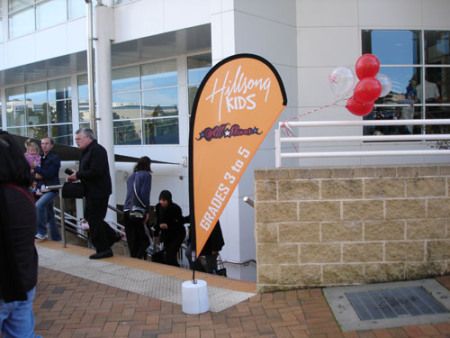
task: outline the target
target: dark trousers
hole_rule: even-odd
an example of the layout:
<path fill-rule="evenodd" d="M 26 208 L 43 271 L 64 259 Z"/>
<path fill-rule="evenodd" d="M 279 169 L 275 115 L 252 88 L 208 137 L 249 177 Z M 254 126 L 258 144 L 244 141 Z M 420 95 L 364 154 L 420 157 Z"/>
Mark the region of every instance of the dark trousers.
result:
<path fill-rule="evenodd" d="M 167 236 L 164 240 L 165 262 L 166 264 L 175 266 L 179 266 L 178 260 L 177 256 L 181 246 L 185 238 L 185 230 L 183 229 L 178 231 Z"/>
<path fill-rule="evenodd" d="M 109 196 L 98 198 L 86 197 L 85 217 L 89 224 L 91 240 L 97 252 L 101 252 L 111 248 L 116 240 L 116 233 L 104 220 L 107 210 Z"/>
<path fill-rule="evenodd" d="M 129 212 L 127 211 L 124 215 L 125 230 L 129 249 L 131 257 L 138 258 L 145 258 L 146 254 L 146 250 L 150 243 L 147 235 L 145 231 L 143 220 L 139 220 L 135 219 L 129 217 Z"/>

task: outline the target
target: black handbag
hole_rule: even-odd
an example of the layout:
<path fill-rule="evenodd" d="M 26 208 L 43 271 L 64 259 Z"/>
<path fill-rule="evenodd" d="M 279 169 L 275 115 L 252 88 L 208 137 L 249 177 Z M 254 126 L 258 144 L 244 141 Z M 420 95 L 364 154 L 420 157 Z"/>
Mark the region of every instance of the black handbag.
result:
<path fill-rule="evenodd" d="M 63 184 L 62 191 L 62 197 L 65 198 L 71 198 L 80 199 L 84 197 L 85 196 L 84 185 L 80 182 L 75 182 L 77 183 L 71 182 L 66 182 Z"/>

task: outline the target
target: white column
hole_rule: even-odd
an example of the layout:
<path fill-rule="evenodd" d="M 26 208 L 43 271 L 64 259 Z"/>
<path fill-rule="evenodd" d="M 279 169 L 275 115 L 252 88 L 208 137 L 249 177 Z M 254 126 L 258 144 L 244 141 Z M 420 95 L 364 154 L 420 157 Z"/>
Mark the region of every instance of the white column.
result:
<path fill-rule="evenodd" d="M 113 192 L 110 197 L 109 204 L 116 207 L 115 188 L 115 170 L 114 151 L 113 132 L 112 109 L 112 94 L 111 71 L 111 46 L 114 35 L 113 28 L 113 9 L 103 5 L 97 5 L 95 8 L 95 42 L 94 46 L 95 54 L 95 73 L 97 113 L 97 134 L 98 142 L 107 149 L 111 177 L 113 185 Z M 108 212 L 107 218 L 115 220 L 115 213 Z"/>

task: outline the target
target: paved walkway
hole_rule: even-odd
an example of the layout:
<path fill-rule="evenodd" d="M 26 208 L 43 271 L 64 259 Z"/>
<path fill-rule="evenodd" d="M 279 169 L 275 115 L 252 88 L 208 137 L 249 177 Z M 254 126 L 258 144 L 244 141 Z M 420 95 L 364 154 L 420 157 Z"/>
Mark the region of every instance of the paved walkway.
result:
<path fill-rule="evenodd" d="M 184 315 L 176 296 L 169 301 L 158 299 L 158 292 L 151 291 L 153 284 L 142 282 L 148 277 L 155 281 L 162 275 L 161 281 L 168 281 L 170 292 L 180 292 L 181 288 L 174 288 L 169 285 L 191 279 L 190 271 L 123 257 L 115 257 L 97 262 L 90 261 L 87 257 L 93 251 L 76 247 L 61 248 L 61 244 L 45 242 L 38 245 L 41 259 L 37 295 L 35 306 L 37 333 L 46 337 L 170 337 L 293 337 L 329 338 L 340 337 L 450 337 L 450 323 L 416 325 L 398 328 L 345 332 L 341 331 L 320 289 L 310 289 L 262 294 L 255 294 L 255 283 L 234 281 L 218 276 L 198 274 L 198 278 L 207 280 L 210 294 L 210 304 L 216 310 L 198 315 Z M 211 291 L 219 298 L 225 293 L 231 300 L 224 305 L 223 301 L 216 302 L 211 295 Z M 437 279 L 445 287 L 450 288 L 450 276 Z M 139 287 L 143 285 L 146 290 L 146 296 Z M 128 287 L 131 282 L 133 291 Z M 123 279 L 121 284 L 116 279 Z"/>

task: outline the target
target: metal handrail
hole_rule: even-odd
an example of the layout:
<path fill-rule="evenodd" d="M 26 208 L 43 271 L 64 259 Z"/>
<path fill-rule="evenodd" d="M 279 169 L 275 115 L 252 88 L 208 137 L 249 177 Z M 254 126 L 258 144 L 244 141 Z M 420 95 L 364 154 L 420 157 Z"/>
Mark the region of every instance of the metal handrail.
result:
<path fill-rule="evenodd" d="M 404 156 L 408 155 L 412 156 L 425 155 L 450 155 L 450 150 L 446 149 L 394 150 L 336 151 L 321 151 L 317 152 L 309 151 L 301 152 L 299 151 L 282 153 L 281 147 L 282 143 L 342 142 L 347 141 L 358 141 L 362 142 L 367 141 L 438 141 L 450 141 L 450 134 L 404 135 L 368 135 L 332 136 L 281 136 L 280 128 L 303 127 L 344 126 L 348 127 L 353 126 L 405 126 L 418 125 L 422 126 L 427 125 L 450 125 L 450 119 L 426 119 L 422 120 L 412 119 L 400 119 L 398 120 L 363 120 L 319 121 L 303 121 L 279 122 L 278 128 L 275 131 L 275 167 L 281 167 L 281 160 L 284 158 L 298 158 L 343 157 L 380 156 Z"/>

